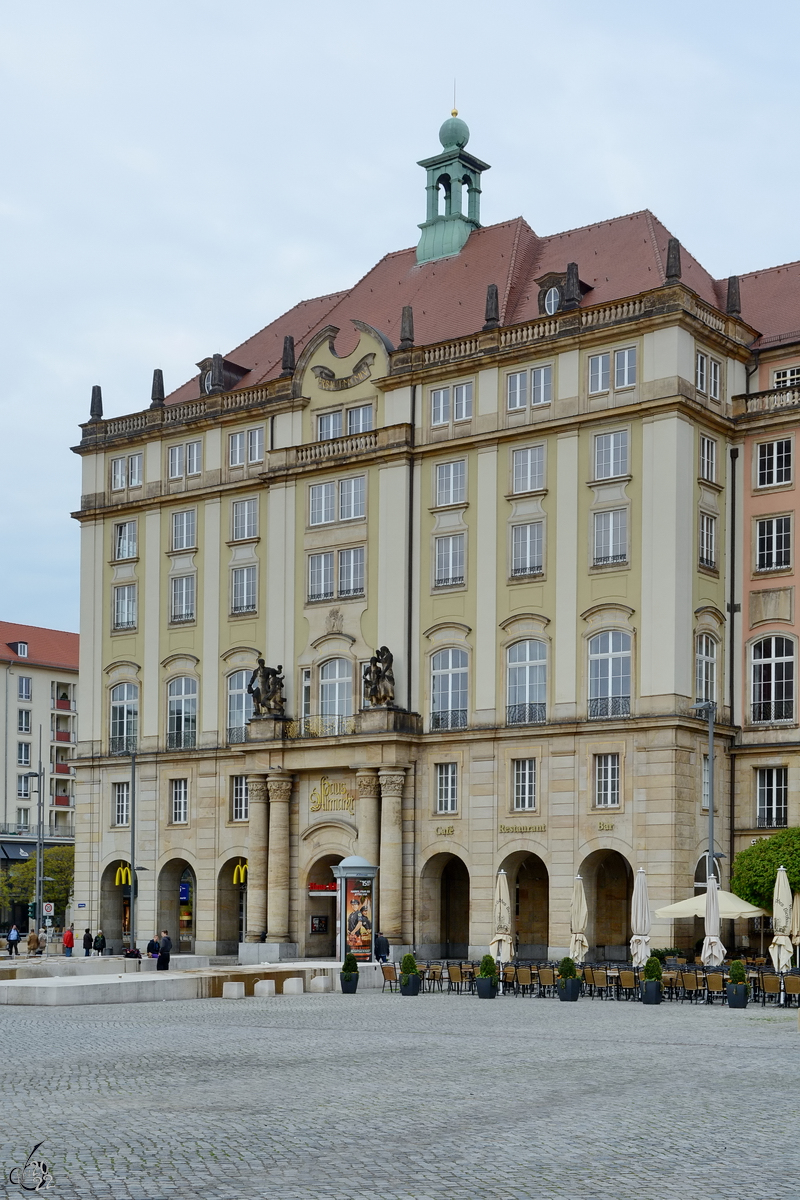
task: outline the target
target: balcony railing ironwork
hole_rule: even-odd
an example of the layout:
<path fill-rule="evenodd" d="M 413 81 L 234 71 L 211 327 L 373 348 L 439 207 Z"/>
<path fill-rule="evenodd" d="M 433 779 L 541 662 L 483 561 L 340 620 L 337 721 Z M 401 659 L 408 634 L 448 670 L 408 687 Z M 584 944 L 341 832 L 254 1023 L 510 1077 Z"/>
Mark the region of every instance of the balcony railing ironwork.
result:
<path fill-rule="evenodd" d="M 227 732 L 227 738 L 228 744 L 243 744 L 246 740 L 246 726 L 238 726 L 234 727 L 228 727 Z"/>
<path fill-rule="evenodd" d="M 294 739 L 337 736 L 355 733 L 355 717 L 336 714 L 311 716 L 295 721 L 288 722 L 285 727 L 286 738 Z"/>
<path fill-rule="evenodd" d="M 794 702 L 792 698 L 787 700 L 753 702 L 751 706 L 751 717 L 752 723 L 767 723 L 794 720 Z"/>
<path fill-rule="evenodd" d="M 788 824 L 787 809 L 778 809 L 777 811 L 771 812 L 761 812 L 757 814 L 756 825 L 757 828 L 785 828 Z"/>
<path fill-rule="evenodd" d="M 460 710 L 443 710 L 432 712 L 430 719 L 430 726 L 431 730 L 437 730 L 458 729 L 467 727 L 467 710 Z"/>
<path fill-rule="evenodd" d="M 463 585 L 464 581 L 464 575 L 454 575 L 456 576 L 437 577 L 435 581 L 435 588 L 441 588 L 450 587 Z"/>
<path fill-rule="evenodd" d="M 512 569 L 511 575 L 516 578 L 541 574 L 543 573 L 543 568 L 541 563 L 524 566 L 519 566 Z"/>
<path fill-rule="evenodd" d="M 7 836 L 20 837 L 29 840 L 38 838 L 38 826 L 35 822 L 26 824 L 15 822 L 11 823 L 0 823 L 0 836 Z M 43 824 L 42 829 L 42 837 L 47 840 L 55 838 L 74 839 L 74 822 L 70 821 L 56 825 Z"/>
<path fill-rule="evenodd" d="M 231 615 L 239 615 L 245 613 L 254 613 L 257 611 L 255 602 L 238 605 L 232 605 L 231 610 Z"/>
<path fill-rule="evenodd" d="M 627 554 L 623 553 L 623 554 L 600 556 L 595 556 L 593 562 L 593 566 L 602 566 L 619 563 L 627 563 Z"/>
<path fill-rule="evenodd" d="M 137 747 L 137 738 L 133 735 L 128 736 L 112 736 L 109 740 L 109 753 L 112 755 L 128 755 L 135 752 Z"/>
<path fill-rule="evenodd" d="M 614 696 L 589 699 L 588 715 L 590 719 L 598 719 L 630 716 L 630 697 L 624 696 Z"/>
<path fill-rule="evenodd" d="M 546 720 L 546 703 L 525 703 L 508 705 L 506 711 L 506 721 L 508 725 L 544 724 Z"/>
<path fill-rule="evenodd" d="M 704 556 L 699 556 L 699 563 L 702 567 L 713 570 L 716 569 L 716 564 L 715 559 Z"/>
<path fill-rule="evenodd" d="M 184 749 L 194 749 L 196 746 L 196 730 L 189 730 L 185 731 L 176 731 L 168 732 L 167 737 L 167 749 L 171 750 Z"/>

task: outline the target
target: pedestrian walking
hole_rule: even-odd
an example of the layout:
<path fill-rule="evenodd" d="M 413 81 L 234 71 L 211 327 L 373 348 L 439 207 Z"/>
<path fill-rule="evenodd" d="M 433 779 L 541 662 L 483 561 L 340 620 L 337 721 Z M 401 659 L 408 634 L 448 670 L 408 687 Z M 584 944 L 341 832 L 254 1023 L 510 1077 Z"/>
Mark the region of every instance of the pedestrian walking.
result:
<path fill-rule="evenodd" d="M 37 940 L 38 948 L 36 954 L 41 955 L 47 950 L 48 940 L 47 932 L 45 928 L 40 928 Z"/>
<path fill-rule="evenodd" d="M 379 962 L 383 963 L 387 962 L 390 951 L 390 947 L 388 939 L 379 931 L 375 939 L 374 948 L 376 957 Z"/>
<path fill-rule="evenodd" d="M 157 965 L 157 970 L 169 970 L 170 958 L 172 948 L 172 944 L 167 931 L 163 930 L 161 934 L 161 940 L 159 946 L 159 951 Z"/>
<path fill-rule="evenodd" d="M 106 939 L 103 933 L 102 929 L 98 929 L 92 945 L 92 949 L 94 956 L 102 956 L 106 948 Z"/>
<path fill-rule="evenodd" d="M 157 934 L 154 934 L 152 939 L 148 942 L 146 954 L 151 958 L 157 958 L 160 950 L 160 943 Z"/>
<path fill-rule="evenodd" d="M 67 957 L 71 957 L 73 952 L 74 944 L 74 925 L 71 925 L 63 934 L 62 942 L 64 949 L 64 955 Z"/>
<path fill-rule="evenodd" d="M 29 957 L 38 953 L 39 943 L 38 933 L 33 929 L 29 931 L 27 938 L 27 953 Z"/>
<path fill-rule="evenodd" d="M 7 936 L 7 944 L 9 957 L 16 955 L 18 956 L 18 945 L 20 938 L 20 933 L 16 925 L 13 924 Z"/>
<path fill-rule="evenodd" d="M 84 951 L 84 956 L 88 958 L 91 954 L 93 944 L 93 940 L 90 928 L 86 928 L 84 933 L 82 942 Z"/>

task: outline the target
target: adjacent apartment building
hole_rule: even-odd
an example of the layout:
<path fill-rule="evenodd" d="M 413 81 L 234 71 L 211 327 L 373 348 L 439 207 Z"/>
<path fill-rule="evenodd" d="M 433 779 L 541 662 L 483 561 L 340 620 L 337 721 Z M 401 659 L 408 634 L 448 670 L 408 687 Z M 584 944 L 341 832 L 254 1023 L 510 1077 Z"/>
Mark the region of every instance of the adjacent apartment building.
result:
<path fill-rule="evenodd" d="M 80 740 L 77 757 L 77 898 L 114 941 L 126 935 L 125 868 L 130 865 L 131 751 L 135 759 L 139 934 L 167 926 L 181 949 L 222 954 L 265 938 L 273 955 L 331 955 L 336 927 L 330 866 L 355 853 L 378 865 L 379 924 L 395 945 L 414 945 L 424 956 L 475 954 L 490 943 L 496 871 L 508 871 L 518 951 L 536 957 L 566 952 L 573 878 L 580 872 L 587 890 L 592 954 L 605 958 L 625 953 L 634 871 L 645 867 L 654 908 L 704 886 L 709 772 L 714 772 L 721 882 L 728 881 L 732 851 L 779 820 L 797 824 L 794 676 L 793 464 L 799 336 L 798 265 L 715 281 L 648 210 L 556 235 L 540 236 L 522 218 L 480 227 L 481 178 L 488 165 L 467 151 L 468 127 L 455 114 L 440 129 L 441 151 L 425 161 L 427 207 L 417 247 L 388 254 L 352 288 L 299 303 L 227 355 L 208 354 L 191 380 L 166 396 L 157 371 L 149 407 L 106 420 L 98 387 L 76 452 L 83 458 Z M 253 722 L 248 684 L 259 655 L 284 676 L 285 716 Z M 370 707 L 362 677 L 379 646 L 393 655 L 394 707 Z M 690 709 L 698 698 L 717 703 L 716 762 L 707 762 L 705 723 Z M 693 925 L 655 924 L 653 944 L 694 943 Z"/>

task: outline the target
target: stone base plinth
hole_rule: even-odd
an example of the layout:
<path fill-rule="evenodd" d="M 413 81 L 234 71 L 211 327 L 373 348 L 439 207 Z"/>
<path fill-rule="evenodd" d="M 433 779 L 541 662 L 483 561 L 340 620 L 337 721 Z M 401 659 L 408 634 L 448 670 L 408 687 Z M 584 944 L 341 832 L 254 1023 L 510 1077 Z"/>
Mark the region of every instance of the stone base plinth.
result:
<path fill-rule="evenodd" d="M 288 960 L 294 960 L 298 958 L 298 945 L 294 943 L 276 943 L 259 942 L 255 943 L 240 943 L 239 948 L 238 961 L 240 965 L 258 965 L 262 963 L 282 962 Z"/>
<path fill-rule="evenodd" d="M 415 735 L 422 733 L 422 720 L 421 715 L 394 708 L 377 706 L 359 710 L 355 718 L 356 732 L 363 734 L 386 733 L 402 733 Z"/>
<path fill-rule="evenodd" d="M 285 736 L 285 728 L 291 718 L 283 716 L 265 715 L 252 717 L 246 726 L 246 742 L 253 742 L 282 741 Z"/>

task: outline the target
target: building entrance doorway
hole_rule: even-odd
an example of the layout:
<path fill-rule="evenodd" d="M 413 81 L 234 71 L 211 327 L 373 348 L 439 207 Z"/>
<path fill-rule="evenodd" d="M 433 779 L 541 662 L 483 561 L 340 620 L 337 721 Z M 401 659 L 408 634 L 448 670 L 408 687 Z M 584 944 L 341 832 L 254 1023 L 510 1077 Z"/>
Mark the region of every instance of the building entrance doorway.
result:
<path fill-rule="evenodd" d="M 107 945 L 107 953 L 111 953 L 112 949 L 119 953 L 128 946 L 130 926 L 130 885 L 127 881 L 130 873 L 127 861 L 116 859 L 103 870 L 100 888 L 99 928 L 103 930 Z"/>
<path fill-rule="evenodd" d="M 310 958 L 336 958 L 336 899 L 335 880 L 330 868 L 342 861 L 342 854 L 329 854 L 320 858 L 313 864 L 308 872 L 306 894 L 305 955 Z"/>
<path fill-rule="evenodd" d="M 195 939 L 196 877 L 191 867 L 185 860 L 176 859 L 166 863 L 159 874 L 158 889 L 158 933 L 166 928 L 172 941 L 174 953 L 194 953 Z"/>
<path fill-rule="evenodd" d="M 630 917 L 633 888 L 633 869 L 623 854 L 613 850 L 598 850 L 587 857 L 580 866 L 579 873 L 583 879 L 589 916 L 587 939 L 589 944 L 588 961 L 628 961 L 631 934 Z"/>
<path fill-rule="evenodd" d="M 220 955 L 228 955 L 237 953 L 239 944 L 244 941 L 246 929 L 247 873 L 247 860 L 241 856 L 236 856 L 225 863 L 219 871 L 217 883 L 217 920 L 216 953 Z"/>
<path fill-rule="evenodd" d="M 467 957 L 470 933 L 470 874 L 463 860 L 455 855 L 444 853 L 435 855 L 426 863 L 421 876 L 421 896 L 419 940 L 427 957 L 459 959 Z"/>
<path fill-rule="evenodd" d="M 546 865 L 538 855 L 522 851 L 508 856 L 501 865 L 508 875 L 512 914 L 512 934 L 516 954 L 523 959 L 547 959 L 549 940 L 549 875 Z"/>

